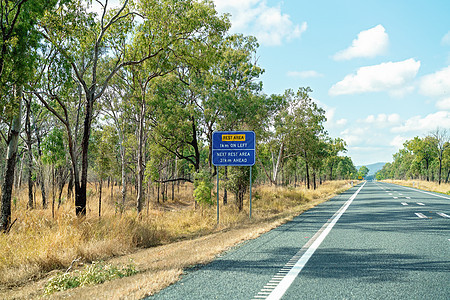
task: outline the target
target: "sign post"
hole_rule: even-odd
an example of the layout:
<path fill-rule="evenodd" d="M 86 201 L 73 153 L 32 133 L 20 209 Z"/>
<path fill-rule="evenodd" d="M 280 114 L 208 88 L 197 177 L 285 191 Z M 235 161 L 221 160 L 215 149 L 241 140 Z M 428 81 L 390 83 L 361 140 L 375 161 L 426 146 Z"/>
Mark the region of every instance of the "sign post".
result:
<path fill-rule="evenodd" d="M 251 131 L 214 131 L 212 139 L 212 162 L 216 167 L 223 166 L 250 166 L 250 205 L 249 216 L 251 219 L 252 207 L 252 176 L 251 178 L 252 167 L 255 163 L 255 132 Z M 219 170 L 217 170 L 217 223 L 219 223 Z"/>

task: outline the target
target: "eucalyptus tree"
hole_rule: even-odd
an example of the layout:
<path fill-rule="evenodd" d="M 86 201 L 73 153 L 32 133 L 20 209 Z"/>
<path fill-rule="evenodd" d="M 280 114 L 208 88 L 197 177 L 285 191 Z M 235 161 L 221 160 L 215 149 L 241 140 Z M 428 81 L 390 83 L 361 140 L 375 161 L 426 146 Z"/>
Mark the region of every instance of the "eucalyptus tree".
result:
<path fill-rule="evenodd" d="M 47 1 L 33 0 L 2 0 L 0 3 L 0 111 L 2 116 L 1 121 L 7 123 L 9 128 L 7 136 L 5 139 L 7 143 L 7 152 L 4 176 L 1 192 L 1 210 L 0 231 L 5 232 L 9 230 L 11 223 L 11 197 L 17 151 L 18 138 L 21 126 L 22 100 L 23 88 L 27 83 L 34 65 L 36 55 L 35 52 L 39 45 L 39 34 L 37 33 L 35 25 L 46 9 L 50 8 L 55 4 L 56 0 Z"/>
<path fill-rule="evenodd" d="M 102 198 L 103 182 L 107 177 L 112 175 L 113 169 L 113 164 L 115 160 L 115 150 L 117 142 L 115 129 L 111 126 L 106 125 L 94 130 L 92 137 L 93 142 L 90 146 L 91 155 L 93 162 L 95 172 L 96 172 L 99 183 L 98 213 L 99 218 L 101 217 L 102 203 Z"/>
<path fill-rule="evenodd" d="M 305 163 L 306 178 L 308 189 L 310 186 L 310 176 L 311 166 L 315 172 L 320 169 L 321 161 L 325 156 L 325 147 L 324 142 L 327 138 L 327 134 L 324 130 L 323 123 L 326 119 L 324 110 L 318 106 L 309 96 L 311 89 L 301 87 L 296 93 L 288 88 L 283 96 L 285 105 L 274 117 L 274 127 L 272 139 L 270 141 L 272 148 L 272 162 L 273 168 L 271 182 L 276 184 L 278 175 L 285 160 L 291 157 L 301 156 Z M 274 152 L 277 150 L 278 154 L 275 158 Z"/>
<path fill-rule="evenodd" d="M 327 154 L 326 164 L 329 170 L 329 180 L 333 180 L 334 176 L 333 172 L 336 168 L 340 160 L 339 153 L 344 153 L 347 151 L 346 148 L 346 143 L 343 139 L 339 138 L 334 138 L 336 139 L 331 139 L 328 141 Z"/>
<path fill-rule="evenodd" d="M 155 106 L 149 106 L 149 101 L 153 91 L 151 87 L 152 80 L 176 71 L 195 69 L 208 69 L 217 51 L 217 45 L 222 39 L 229 26 L 226 16 L 218 16 L 211 2 L 201 1 L 162 1 L 163 6 L 159 8 L 152 7 L 156 4 L 150 1 L 151 6 L 147 3 L 142 5 L 144 14 L 152 17 L 143 23 L 140 29 L 144 33 L 153 33 L 152 47 L 159 44 L 166 49 L 158 54 L 154 60 L 146 60 L 137 68 L 133 66 L 129 67 L 134 87 L 133 99 L 136 103 L 136 108 L 138 124 L 137 137 L 138 144 L 137 159 L 137 176 L 138 186 L 137 209 L 138 213 L 142 210 L 143 200 L 144 156 L 143 150 L 149 125 L 146 121 L 154 115 Z M 148 38 L 146 34 L 138 34 L 134 40 L 133 49 L 128 55 L 140 57 L 147 51 L 146 42 Z"/>
<path fill-rule="evenodd" d="M 444 159 L 443 155 L 445 150 L 450 147 L 450 132 L 446 130 L 448 129 L 439 128 L 438 126 L 438 128 L 430 133 L 430 135 L 433 139 L 432 146 L 432 148 L 435 153 L 437 157 L 439 162 L 438 173 L 438 183 L 441 184 L 442 171 L 443 159 Z"/>
<path fill-rule="evenodd" d="M 119 148 L 120 162 L 121 186 L 122 184 L 121 195 L 120 212 L 122 213 L 125 206 L 127 191 L 127 166 L 129 159 L 128 160 L 127 146 L 131 123 L 129 116 L 130 109 L 126 99 L 130 97 L 131 93 L 129 88 L 132 84 L 127 84 L 124 70 L 121 70 L 116 78 L 113 80 L 111 85 L 105 93 L 101 100 L 102 111 L 105 117 L 104 121 L 113 126 L 116 131 L 118 139 L 117 142 Z"/>
<path fill-rule="evenodd" d="M 69 176 L 68 163 L 68 158 L 66 155 L 66 147 L 64 144 L 64 131 L 58 126 L 56 126 L 45 136 L 42 142 L 42 158 L 43 162 L 51 167 L 52 195 L 52 215 L 54 218 L 54 209 L 56 196 L 58 199 L 58 208 L 60 207 L 62 200 L 61 198 L 63 189 Z"/>
<path fill-rule="evenodd" d="M 414 163 L 418 163 L 410 165 L 413 167 L 418 164 L 420 167 L 423 163 L 425 170 L 420 170 L 421 174 L 425 173 L 427 182 L 430 180 L 429 171 L 432 161 L 436 158 L 433 148 L 433 139 L 429 136 L 422 138 L 416 137 L 410 140 L 405 142 L 405 147 L 410 151 L 414 152 Z"/>
<path fill-rule="evenodd" d="M 357 173 L 357 170 L 352 161 L 350 157 L 346 156 L 342 157 L 339 157 L 339 161 L 337 165 L 336 172 L 339 179 L 354 179 Z"/>
<path fill-rule="evenodd" d="M 70 140 L 69 145 L 75 182 L 75 203 L 77 215 L 86 215 L 86 194 L 89 140 L 93 118 L 98 100 L 104 93 L 117 73 L 126 67 L 142 64 L 145 60 L 158 64 L 163 57 L 180 55 L 175 45 L 185 43 L 190 40 L 201 39 L 211 30 L 212 24 L 216 25 L 221 22 L 216 16 L 212 4 L 208 2 L 166 0 L 162 1 L 152 0 L 142 0 L 135 3 L 124 0 L 118 8 L 110 9 L 107 1 L 95 1 L 102 6 L 99 15 L 88 12 L 84 0 L 74 0 L 67 3 L 62 3 L 41 22 L 41 32 L 45 38 L 56 50 L 70 67 L 74 79 L 81 88 L 84 98 L 82 110 L 83 114 L 82 136 L 79 146 L 81 153 L 81 172 L 78 167 L 76 151 L 76 140 L 69 129 L 70 125 L 67 119 L 67 105 L 62 101 L 57 101 L 58 111 L 46 99 L 41 99 L 44 105 L 56 115 L 63 123 L 66 128 Z M 143 50 L 140 55 L 131 57 L 127 54 L 134 45 L 133 41 L 138 41 L 141 45 Z M 105 63 L 109 63 L 109 67 L 103 67 Z"/>

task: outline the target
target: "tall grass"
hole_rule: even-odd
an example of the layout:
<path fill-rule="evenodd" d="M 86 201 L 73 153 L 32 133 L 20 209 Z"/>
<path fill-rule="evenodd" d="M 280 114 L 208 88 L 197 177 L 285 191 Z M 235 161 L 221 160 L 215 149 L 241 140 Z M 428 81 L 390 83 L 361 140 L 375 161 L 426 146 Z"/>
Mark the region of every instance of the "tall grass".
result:
<path fill-rule="evenodd" d="M 302 188 L 285 188 L 266 186 L 259 186 L 254 189 L 252 220 L 248 215 L 248 199 L 244 202 L 245 207 L 243 213 L 237 210 L 233 197 L 229 195 L 229 204 L 225 206 L 220 203 L 220 224 L 216 225 L 216 210 L 215 205 L 195 208 L 192 196 L 192 186 L 188 184 L 181 187 L 180 192 L 175 195 L 174 201 L 168 200 L 163 203 L 156 204 L 154 195 L 150 200 L 150 207 L 139 217 L 134 210 L 135 195 L 130 193 L 125 214 L 117 213 L 115 199 L 111 199 L 109 193 L 103 192 L 102 217 L 98 218 L 98 196 L 94 186 L 90 187 L 87 217 L 80 219 L 75 216 L 73 204 L 69 201 L 65 201 L 52 217 L 51 208 L 26 210 L 27 193 L 25 189 L 15 194 L 16 202 L 13 206 L 13 220 L 17 219 L 9 234 L 0 234 L 0 285 L 9 286 L 20 285 L 28 280 L 40 278 L 53 270 L 65 270 L 76 258 L 85 263 L 133 252 L 138 249 L 204 235 L 217 231 L 280 217 L 297 214 L 306 209 L 321 199 L 326 199 L 346 189 L 349 185 L 344 181 L 326 183 L 313 192 Z M 119 198 L 119 191 L 117 186 L 115 193 Z M 219 193 L 221 201 L 223 194 Z"/>
<path fill-rule="evenodd" d="M 410 187 L 413 187 L 429 191 L 437 192 L 446 194 L 450 195 L 450 183 L 446 183 L 442 182 L 443 183 L 439 184 L 437 182 L 418 180 L 385 180 L 383 181 Z"/>

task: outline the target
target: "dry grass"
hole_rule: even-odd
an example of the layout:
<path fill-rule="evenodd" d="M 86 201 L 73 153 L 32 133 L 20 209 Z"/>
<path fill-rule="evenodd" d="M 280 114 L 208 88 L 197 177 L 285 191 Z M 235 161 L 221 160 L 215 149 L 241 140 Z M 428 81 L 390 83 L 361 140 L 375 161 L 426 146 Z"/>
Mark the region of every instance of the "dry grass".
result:
<path fill-rule="evenodd" d="M 405 186 L 418 188 L 423 190 L 436 192 L 443 193 L 449 195 L 450 195 L 450 183 L 441 183 L 440 185 L 436 182 L 432 182 L 420 180 L 384 180 L 382 181 L 401 185 Z"/>
<path fill-rule="evenodd" d="M 0 287 L 0 298 L 33 298 L 42 294 L 43 282 L 38 279 L 49 277 L 53 270 L 65 270 L 75 258 L 81 258 L 81 262 L 86 263 L 96 260 L 104 260 L 119 256 L 116 260 L 133 258 L 140 273 L 130 278 L 103 284 L 105 294 L 110 285 L 124 286 L 122 295 L 135 295 L 129 297 L 134 298 L 153 293 L 177 280 L 184 269 L 189 266 L 209 261 L 221 252 L 243 240 L 253 238 L 346 189 L 350 186 L 343 181 L 326 183 L 315 191 L 309 191 L 303 188 L 284 188 L 261 186 L 254 189 L 253 208 L 253 216 L 251 221 L 248 217 L 248 198 L 243 212 L 239 213 L 231 196 L 227 206 L 220 206 L 220 226 L 216 225 L 216 210 L 214 206 L 194 209 L 191 186 L 182 187 L 180 193 L 175 196 L 175 200 L 159 204 L 151 202 L 151 208 L 139 217 L 128 208 L 126 215 L 115 214 L 114 200 L 104 195 L 102 218 L 98 219 L 97 195 L 92 188 L 87 217 L 83 220 L 74 217 L 73 206 L 68 203 L 63 204 L 56 213 L 56 218 L 52 218 L 50 209 L 25 210 L 26 190 L 20 196 L 13 211 L 13 219 L 18 218 L 9 235 L 0 235 Z M 90 293 L 98 289 L 89 287 L 76 289 Z M 133 207 L 133 195 L 130 195 L 129 206 Z M 70 291 L 71 296 L 79 292 Z M 145 250 L 139 249 L 153 247 Z"/>

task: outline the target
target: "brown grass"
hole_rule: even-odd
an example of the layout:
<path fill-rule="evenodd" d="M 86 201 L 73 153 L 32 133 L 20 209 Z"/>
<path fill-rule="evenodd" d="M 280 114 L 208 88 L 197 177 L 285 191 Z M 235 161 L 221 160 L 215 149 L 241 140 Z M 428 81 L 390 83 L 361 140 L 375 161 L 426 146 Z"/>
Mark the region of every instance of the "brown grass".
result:
<path fill-rule="evenodd" d="M 214 206 L 194 209 L 191 186 L 182 187 L 180 193 L 176 195 L 175 200 L 159 204 L 151 202 L 151 208 L 140 217 L 130 208 L 125 215 L 115 214 L 114 200 L 104 195 L 102 218 L 98 218 L 96 189 L 92 189 L 87 218 L 83 220 L 75 218 L 73 205 L 66 203 L 61 206 L 53 220 L 50 208 L 45 210 L 37 209 L 30 211 L 25 210 L 25 197 L 26 191 L 22 191 L 13 213 L 13 219 L 18 218 L 9 235 L 0 235 L 0 298 L 33 298 L 41 295 L 45 279 L 56 270 L 65 270 L 75 258 L 81 258 L 79 267 L 94 260 L 105 260 L 118 257 L 112 260 L 118 262 L 133 258 L 140 273 L 130 278 L 102 284 L 102 288 L 80 288 L 70 292 L 69 295 L 78 295 L 79 291 L 86 291 L 88 298 L 97 298 L 95 290 L 102 290 L 113 298 L 117 298 L 112 292 L 136 298 L 151 294 L 172 283 L 178 279 L 183 269 L 189 266 L 210 261 L 221 252 L 241 241 L 255 237 L 344 190 L 349 187 L 348 182 L 327 182 L 314 192 L 302 188 L 285 188 L 261 186 L 254 189 L 253 214 L 251 221 L 248 216 L 248 198 L 243 212 L 239 213 L 231 196 L 227 206 L 220 205 L 220 226 L 216 225 L 216 210 Z M 54 297 L 67 297 L 67 293 L 56 293 Z M 133 208 L 133 195 L 130 195 L 129 206 Z M 117 285 L 118 288 L 110 289 L 110 285 Z"/>
<path fill-rule="evenodd" d="M 443 193 L 449 195 L 450 195 L 450 183 L 441 183 L 440 185 L 436 182 L 432 182 L 420 180 L 384 180 L 382 181 L 387 182 L 405 186 L 418 188 L 423 190 L 436 192 Z"/>

